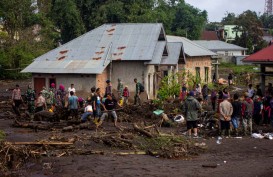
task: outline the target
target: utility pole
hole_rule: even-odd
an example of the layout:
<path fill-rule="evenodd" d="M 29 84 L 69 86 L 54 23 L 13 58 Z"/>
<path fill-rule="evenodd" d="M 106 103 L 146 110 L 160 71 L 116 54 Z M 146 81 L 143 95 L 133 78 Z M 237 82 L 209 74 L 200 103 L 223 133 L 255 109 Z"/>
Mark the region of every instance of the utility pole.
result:
<path fill-rule="evenodd" d="M 265 0 L 265 8 L 264 12 L 267 16 L 272 15 L 273 15 L 273 0 Z"/>

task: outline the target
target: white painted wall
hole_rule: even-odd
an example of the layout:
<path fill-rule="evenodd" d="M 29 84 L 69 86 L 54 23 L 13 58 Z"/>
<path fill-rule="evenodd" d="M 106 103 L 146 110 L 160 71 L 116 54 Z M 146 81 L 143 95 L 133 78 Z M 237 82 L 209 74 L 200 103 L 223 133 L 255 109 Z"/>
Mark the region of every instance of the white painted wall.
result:
<path fill-rule="evenodd" d="M 58 88 L 60 84 L 62 84 L 64 85 L 66 90 L 70 87 L 71 83 L 73 83 L 76 90 L 77 95 L 85 98 L 90 91 L 91 87 L 96 86 L 96 75 L 92 75 L 70 74 L 33 74 L 33 79 L 34 77 L 41 78 L 46 78 L 46 87 L 49 88 L 49 79 L 51 78 L 55 78 L 56 80 L 56 88 Z"/>

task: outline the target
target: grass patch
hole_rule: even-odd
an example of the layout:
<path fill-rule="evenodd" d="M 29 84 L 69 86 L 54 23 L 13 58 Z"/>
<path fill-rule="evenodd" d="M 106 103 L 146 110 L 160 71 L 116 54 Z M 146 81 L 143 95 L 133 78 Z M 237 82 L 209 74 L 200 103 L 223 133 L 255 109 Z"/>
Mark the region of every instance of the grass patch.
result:
<path fill-rule="evenodd" d="M 0 142 L 4 140 L 5 140 L 6 134 L 2 131 L 0 129 Z"/>
<path fill-rule="evenodd" d="M 219 66 L 220 71 L 222 69 L 227 69 L 232 70 L 234 74 L 236 74 L 248 72 L 253 73 L 253 72 L 257 72 L 258 70 L 253 69 L 255 68 L 259 68 L 259 66 L 253 65 L 236 65 L 232 63 L 221 63 Z"/>

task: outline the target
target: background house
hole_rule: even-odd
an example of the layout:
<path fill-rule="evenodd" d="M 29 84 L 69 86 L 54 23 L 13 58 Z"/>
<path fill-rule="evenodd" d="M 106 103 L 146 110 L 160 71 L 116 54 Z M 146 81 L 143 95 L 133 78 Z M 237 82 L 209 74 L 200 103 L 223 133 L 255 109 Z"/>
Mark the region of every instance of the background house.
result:
<path fill-rule="evenodd" d="M 195 40 L 194 42 L 199 45 L 213 52 L 217 53 L 218 56 L 222 62 L 232 62 L 232 57 L 235 56 L 245 56 L 247 48 L 245 48 L 232 44 L 227 43 L 219 40 L 213 40 L 209 41 L 203 40 Z"/>
<path fill-rule="evenodd" d="M 148 24 L 150 23 L 140 24 L 106 24 L 99 27 L 37 58 L 27 67 L 22 72 L 32 73 L 34 87 L 36 91 L 40 91 L 43 86 L 49 87 L 50 83 L 56 83 L 56 85 L 63 84 L 67 87 L 74 83 L 78 95 L 85 95 L 89 92 L 91 87 L 95 86 L 101 88 L 103 92 L 106 85 L 105 81 L 109 78 L 112 82 L 113 88 L 117 88 L 117 81 L 119 77 L 125 85 L 128 85 L 132 96 L 134 95 L 135 87 L 133 80 L 135 78 L 144 85 L 146 94 L 142 95 L 146 98 L 154 98 L 156 95 L 156 90 L 158 82 L 157 74 L 159 71 L 159 66 L 165 65 L 176 67 L 177 63 L 169 64 L 168 60 L 174 61 L 178 61 L 179 55 L 171 55 L 168 46 L 165 33 L 162 24 Z M 161 62 L 163 58 L 167 61 Z M 175 59 L 171 57 L 177 57 Z"/>
<path fill-rule="evenodd" d="M 179 63 L 178 69 L 180 73 L 181 72 L 185 71 L 190 73 L 195 76 L 200 78 L 203 82 L 207 82 L 211 81 L 211 72 L 212 64 L 211 57 L 217 55 L 217 54 L 203 47 L 184 37 L 172 36 L 167 35 L 167 38 L 168 42 L 182 42 L 185 55 L 186 61 L 185 63 Z"/>
<path fill-rule="evenodd" d="M 266 81 L 270 83 L 272 83 L 273 71 L 273 45 L 271 45 L 259 51 L 251 55 L 250 55 L 244 59 L 243 58 L 243 62 L 255 64 L 259 64 L 260 66 L 260 76 L 261 88 L 264 93 L 265 93 L 265 89 Z"/>

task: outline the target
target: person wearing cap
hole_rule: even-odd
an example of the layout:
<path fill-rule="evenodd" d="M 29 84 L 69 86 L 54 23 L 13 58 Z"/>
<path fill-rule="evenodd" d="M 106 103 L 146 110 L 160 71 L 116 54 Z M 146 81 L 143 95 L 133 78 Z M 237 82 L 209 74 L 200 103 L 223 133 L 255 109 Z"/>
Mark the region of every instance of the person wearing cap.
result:
<path fill-rule="evenodd" d="M 221 135 L 224 136 L 226 132 L 227 137 L 228 136 L 230 136 L 230 125 L 231 117 L 233 112 L 233 108 L 232 104 L 228 101 L 228 95 L 223 94 L 225 95 L 223 95 L 223 100 L 220 104 L 219 107 L 220 115 L 221 131 Z"/>
<path fill-rule="evenodd" d="M 21 92 L 20 88 L 18 84 L 16 84 L 16 88 L 12 91 L 12 101 L 13 99 L 12 107 L 14 111 L 17 116 L 20 116 L 20 113 L 19 108 L 22 103 L 23 99 L 22 100 Z"/>
<path fill-rule="evenodd" d="M 75 94 L 73 95 L 76 95 L 76 91 L 74 85 L 75 84 L 71 84 L 71 85 L 68 89 L 68 97 L 71 97 L 71 93 L 70 95 L 71 91 Z"/>
<path fill-rule="evenodd" d="M 197 130 L 198 110 L 199 112 L 201 109 L 201 105 L 194 97 L 194 92 L 190 90 L 189 95 L 186 99 L 182 107 L 182 112 L 186 118 L 187 129 L 187 133 L 190 138 L 191 136 L 192 130 L 193 128 L 194 133 L 194 137 L 198 137 Z"/>
<path fill-rule="evenodd" d="M 35 104 L 36 108 L 35 113 L 45 110 L 46 110 L 46 101 L 44 97 L 43 96 L 42 92 L 39 92 L 38 97 Z"/>
<path fill-rule="evenodd" d="M 107 85 L 105 89 L 105 93 L 104 97 L 106 98 L 108 94 L 111 94 L 112 96 L 112 85 L 110 80 L 107 80 L 106 83 Z"/>
<path fill-rule="evenodd" d="M 35 92 L 32 88 L 31 85 L 28 85 L 28 88 L 25 94 L 26 100 L 28 107 L 28 112 L 31 114 L 35 113 L 35 101 L 36 95 L 35 97 Z"/>
<path fill-rule="evenodd" d="M 244 95 L 244 100 L 242 104 L 242 117 L 243 117 L 242 121 L 244 133 L 244 135 L 247 135 L 247 130 L 249 127 L 249 132 L 251 136 L 252 132 L 252 121 L 254 106 L 253 100 L 249 97 L 249 93 L 247 91 Z"/>

